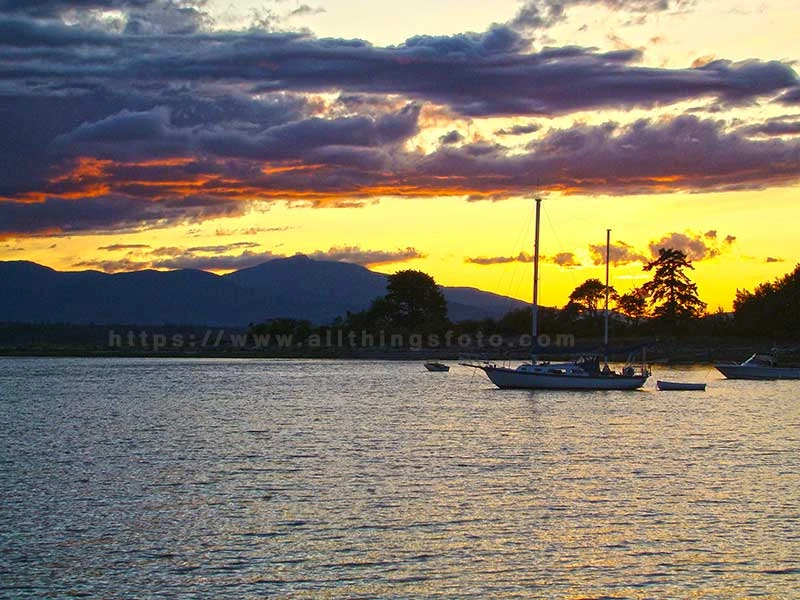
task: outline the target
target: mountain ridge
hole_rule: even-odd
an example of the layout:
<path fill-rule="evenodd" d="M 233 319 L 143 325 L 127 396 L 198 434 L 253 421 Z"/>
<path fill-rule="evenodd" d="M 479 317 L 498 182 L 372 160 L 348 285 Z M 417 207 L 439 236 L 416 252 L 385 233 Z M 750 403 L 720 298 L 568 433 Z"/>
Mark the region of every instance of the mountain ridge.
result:
<path fill-rule="evenodd" d="M 244 326 L 277 318 L 305 319 L 317 324 L 328 324 L 338 317 L 367 308 L 374 299 L 385 294 L 387 275 L 375 272 L 356 264 L 312 259 L 303 255 L 275 259 L 223 275 L 196 269 L 160 271 L 150 269 L 110 274 L 95 270 L 75 271 L 59 271 L 32 261 L 0 261 L 0 322 L 97 324 L 166 325 L 185 325 Z M 527 306 L 525 302 L 474 288 L 442 286 L 451 320 L 498 318 L 512 309 Z"/>

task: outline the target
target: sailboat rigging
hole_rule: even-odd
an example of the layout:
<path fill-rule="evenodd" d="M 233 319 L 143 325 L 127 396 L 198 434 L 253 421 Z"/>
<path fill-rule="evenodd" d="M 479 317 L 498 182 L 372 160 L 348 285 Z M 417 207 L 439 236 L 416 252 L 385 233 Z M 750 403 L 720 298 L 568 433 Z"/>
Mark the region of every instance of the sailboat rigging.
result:
<path fill-rule="evenodd" d="M 538 360 L 537 350 L 539 295 L 539 248 L 541 197 L 536 197 L 533 279 L 532 320 L 531 326 L 532 340 L 530 363 L 523 364 L 514 369 L 489 363 L 465 365 L 483 370 L 491 381 L 500 388 L 574 390 L 634 390 L 642 387 L 650 375 L 649 368 L 643 363 L 636 366 L 628 364 L 619 372 L 612 370 L 608 364 L 608 318 L 610 243 L 610 228 L 607 232 L 606 257 L 606 287 L 603 360 L 603 365 L 601 369 L 599 356 L 583 356 L 571 362 L 555 363 Z"/>

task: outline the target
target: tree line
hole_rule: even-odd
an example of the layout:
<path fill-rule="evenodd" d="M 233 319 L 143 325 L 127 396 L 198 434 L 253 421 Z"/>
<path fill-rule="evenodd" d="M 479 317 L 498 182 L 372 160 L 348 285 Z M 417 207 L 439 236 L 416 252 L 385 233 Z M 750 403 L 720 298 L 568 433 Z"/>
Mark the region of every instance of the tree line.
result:
<path fill-rule="evenodd" d="M 661 248 L 657 258 L 643 266 L 643 270 L 651 274 L 652 279 L 622 295 L 596 278 L 587 279 L 572 291 L 566 304 L 561 308 L 539 307 L 539 332 L 568 332 L 582 338 L 602 335 L 605 298 L 608 291 L 611 312 L 610 323 L 612 335 L 626 337 L 657 335 L 679 336 L 692 335 L 733 335 L 784 338 L 800 335 L 800 265 L 790 274 L 774 282 L 761 284 L 753 292 L 737 290 L 733 315 L 720 311 L 708 315 L 705 304 L 699 297 L 697 287 L 688 274 L 694 268 L 686 253 L 672 248 Z M 349 312 L 336 320 L 332 326 L 343 330 L 407 334 L 442 334 L 447 331 L 472 335 L 477 334 L 522 335 L 530 332 L 531 311 L 530 307 L 510 311 L 499 319 L 485 319 L 450 323 L 446 301 L 441 289 L 430 275 L 416 270 L 404 270 L 388 276 L 386 295 L 376 299 L 365 311 Z M 252 328 L 253 333 L 291 334 L 301 339 L 320 330 L 309 322 L 290 319 L 276 319 Z"/>

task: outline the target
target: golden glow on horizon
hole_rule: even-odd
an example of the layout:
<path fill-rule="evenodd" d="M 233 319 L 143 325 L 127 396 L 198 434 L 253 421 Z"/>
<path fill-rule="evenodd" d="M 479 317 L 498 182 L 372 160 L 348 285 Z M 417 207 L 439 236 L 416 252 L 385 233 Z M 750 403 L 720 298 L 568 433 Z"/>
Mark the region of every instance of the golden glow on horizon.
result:
<path fill-rule="evenodd" d="M 387 273 L 410 267 L 430 273 L 441 285 L 470 286 L 530 301 L 532 284 L 530 262 L 485 266 L 466 263 L 465 258 L 484 256 L 512 256 L 532 251 L 532 200 L 514 199 L 497 202 L 466 202 L 460 198 L 418 199 L 387 198 L 377 204 L 354 208 L 295 208 L 283 203 L 269 205 L 266 210 L 251 209 L 246 215 L 160 229 L 108 235 L 42 237 L 0 241 L 0 259 L 20 259 L 24 247 L 24 258 L 64 271 L 88 268 L 83 262 L 128 259 L 136 263 L 157 260 L 152 251 L 162 248 L 171 251 L 247 242 L 259 245 L 246 250 L 289 256 L 299 253 L 311 254 L 342 246 L 355 246 L 363 250 L 391 251 L 413 247 L 425 257 L 372 268 Z M 717 231 L 720 239 L 735 235 L 736 241 L 714 258 L 694 261 L 695 271 L 690 273 L 710 311 L 730 308 L 737 289 L 749 289 L 791 271 L 800 260 L 800 252 L 793 229 L 778 229 L 762 216 L 779 210 L 787 222 L 800 222 L 800 203 L 790 204 L 799 191 L 794 189 L 718 194 L 626 197 L 550 197 L 543 203 L 541 255 L 550 256 L 572 251 L 584 266 L 565 268 L 549 263 L 541 264 L 542 304 L 562 307 L 571 291 L 588 277 L 604 278 L 604 266 L 589 264 L 588 244 L 605 244 L 605 228 L 612 228 L 612 242 L 624 242 L 640 251 L 647 251 L 649 244 L 670 233 Z M 639 262 L 612 268 L 612 284 L 622 293 L 649 278 Z M 98 249 L 115 244 L 148 246 L 111 251 Z M 242 249 L 234 246 L 219 255 L 241 255 Z"/>

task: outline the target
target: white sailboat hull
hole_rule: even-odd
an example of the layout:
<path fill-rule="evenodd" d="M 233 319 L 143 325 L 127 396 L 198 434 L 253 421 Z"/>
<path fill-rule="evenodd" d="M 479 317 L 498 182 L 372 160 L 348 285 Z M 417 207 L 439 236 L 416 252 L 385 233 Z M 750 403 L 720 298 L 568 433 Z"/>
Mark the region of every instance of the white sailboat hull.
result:
<path fill-rule="evenodd" d="M 800 379 L 800 368 L 784 367 L 755 366 L 749 365 L 722 365 L 718 364 L 716 367 L 726 378 L 731 379 L 766 380 L 795 380 Z"/>
<path fill-rule="evenodd" d="M 631 376 L 615 374 L 550 374 L 491 366 L 479 366 L 497 387 L 504 389 L 532 389 L 555 390 L 634 390 L 642 387 L 646 381 L 648 377 L 644 375 L 635 375 Z"/>

